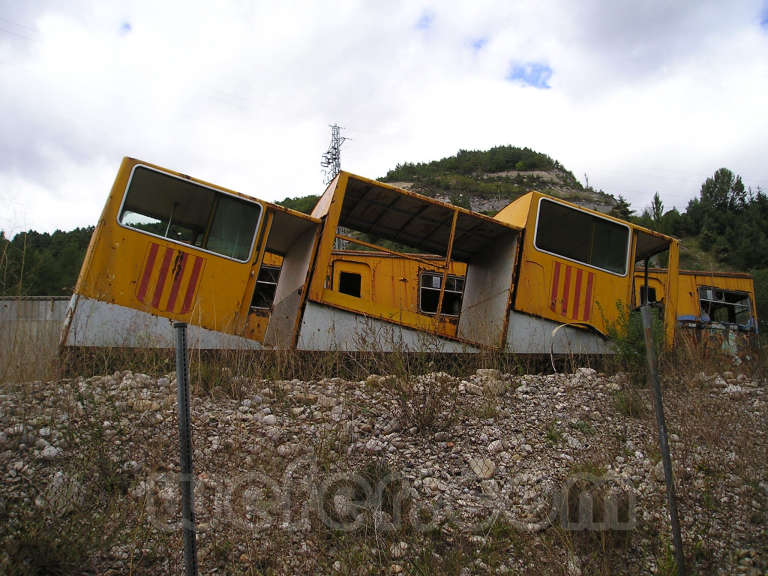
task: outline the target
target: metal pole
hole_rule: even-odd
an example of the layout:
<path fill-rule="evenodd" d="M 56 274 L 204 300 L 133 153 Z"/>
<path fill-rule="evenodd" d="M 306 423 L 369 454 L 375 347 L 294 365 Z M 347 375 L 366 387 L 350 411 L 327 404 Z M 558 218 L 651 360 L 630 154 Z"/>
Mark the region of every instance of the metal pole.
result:
<path fill-rule="evenodd" d="M 652 307 L 645 305 L 640 308 L 644 331 L 648 369 L 648 383 L 652 390 L 659 437 L 659 441 L 666 483 L 666 489 L 670 515 L 678 576 L 685 576 L 685 571 L 683 549 L 677 510 L 676 499 L 668 441 L 662 401 L 662 396 L 656 363 L 656 359 L 652 329 Z"/>
<path fill-rule="evenodd" d="M 649 301 L 648 292 L 648 270 L 649 260 L 650 259 L 646 258 L 644 264 L 644 296 L 643 294 L 641 305 L 644 306 L 648 305 Z"/>
<path fill-rule="evenodd" d="M 184 541 L 184 556 L 187 576 L 198 576 L 195 524 L 193 501 L 193 477 L 190 421 L 189 380 L 187 353 L 186 323 L 175 321 L 173 325 L 176 331 L 176 370 L 180 457 L 181 465 L 180 484 L 182 500 L 182 525 Z"/>

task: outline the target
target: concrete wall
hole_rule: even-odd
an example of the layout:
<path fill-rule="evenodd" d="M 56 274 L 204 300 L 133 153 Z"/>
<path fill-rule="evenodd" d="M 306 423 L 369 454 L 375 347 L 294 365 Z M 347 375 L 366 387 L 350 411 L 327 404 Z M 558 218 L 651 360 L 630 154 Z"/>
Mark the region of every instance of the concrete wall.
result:
<path fill-rule="evenodd" d="M 48 337 L 51 333 L 55 333 L 57 340 L 64 320 L 70 297 L 5 297 L 0 299 L 0 341 L 23 335 L 36 339 Z"/>
<path fill-rule="evenodd" d="M 46 365 L 55 355 L 70 297 L 27 297 L 11 298 L 0 298 L 0 377 L 9 377 L 12 372 L 11 367 L 23 365 L 29 367 Z"/>

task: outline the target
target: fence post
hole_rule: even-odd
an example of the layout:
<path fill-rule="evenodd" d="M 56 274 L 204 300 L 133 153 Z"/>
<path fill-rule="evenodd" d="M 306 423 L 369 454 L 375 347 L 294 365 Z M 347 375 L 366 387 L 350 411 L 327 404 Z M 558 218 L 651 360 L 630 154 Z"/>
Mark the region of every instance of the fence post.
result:
<path fill-rule="evenodd" d="M 652 315 L 652 307 L 646 304 L 641 307 L 641 315 L 644 332 L 648 370 L 647 381 L 652 390 L 658 431 L 660 448 L 665 476 L 666 488 L 677 568 L 677 576 L 685 576 L 684 558 L 677 509 L 675 490 L 665 421 L 663 409 L 662 396 L 657 368 L 654 340 L 652 329 L 653 320 Z"/>
<path fill-rule="evenodd" d="M 176 331 L 176 369 L 180 459 L 181 466 L 180 483 L 182 502 L 182 524 L 184 543 L 184 556 L 187 576 L 198 576 L 193 491 L 193 476 L 190 419 L 190 400 L 187 348 L 187 324 L 182 322 L 174 322 L 173 326 Z"/>

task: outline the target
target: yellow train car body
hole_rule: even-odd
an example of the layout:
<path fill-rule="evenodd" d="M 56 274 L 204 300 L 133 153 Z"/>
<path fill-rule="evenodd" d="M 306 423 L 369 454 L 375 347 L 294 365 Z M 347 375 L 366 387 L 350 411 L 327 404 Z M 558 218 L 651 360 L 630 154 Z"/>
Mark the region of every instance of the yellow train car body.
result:
<path fill-rule="evenodd" d="M 327 283 L 330 290 L 342 297 L 354 298 L 358 300 L 328 298 L 327 303 L 343 301 L 345 309 L 354 310 L 365 307 L 365 314 L 376 316 L 396 323 L 418 328 L 426 323 L 438 335 L 456 338 L 459 309 L 466 269 L 466 263 L 452 261 L 447 269 L 447 287 L 437 325 L 429 325 L 436 317 L 439 283 L 442 276 L 440 265 L 442 261 L 431 255 L 419 255 L 417 259 L 404 258 L 397 255 L 368 251 L 334 250 L 331 255 Z M 418 323 L 413 321 L 414 316 L 421 318 Z"/>
<path fill-rule="evenodd" d="M 520 232 L 519 228 L 464 209 L 363 177 L 341 172 L 325 191 L 312 214 L 324 223 L 314 264 L 298 345 L 302 349 L 359 349 L 362 345 L 381 346 L 385 349 L 433 349 L 437 351 L 476 351 L 481 348 L 502 347 Z M 334 247 L 339 241 L 375 252 L 354 251 L 335 252 Z M 432 292 L 425 292 L 435 301 L 424 307 L 420 282 L 431 282 Z M 455 296 L 460 291 L 462 295 L 460 310 L 450 308 L 459 304 Z M 342 231 L 353 230 L 356 235 L 348 236 Z"/>
<path fill-rule="evenodd" d="M 315 350 L 425 350 L 447 352 L 473 352 L 490 349 L 519 353 L 610 353 L 606 335 L 622 308 L 632 306 L 638 273 L 635 265 L 666 252 L 670 272 L 655 280 L 663 285 L 666 340 L 673 340 L 679 300 L 685 305 L 677 274 L 678 242 L 672 238 L 536 192 L 523 195 L 493 218 L 343 171 L 331 182 L 309 216 L 131 158 L 125 158 L 90 243 L 68 314 L 62 343 L 69 346 L 172 346 L 171 321 L 184 321 L 192 325 L 192 344 L 204 348 L 259 348 Z"/>
<path fill-rule="evenodd" d="M 182 321 L 193 325 L 195 342 L 204 347 L 259 347 L 266 336 L 269 318 L 251 306 L 265 252 L 288 252 L 299 236 L 309 235 L 313 250 L 320 222 L 308 216 L 132 158 L 124 158 L 89 246 L 67 315 L 63 344 L 73 346 L 152 346 L 173 344 L 169 321 Z"/>
<path fill-rule="evenodd" d="M 673 273 L 663 278 L 664 285 L 676 295 L 678 278 L 676 272 L 679 249 L 678 241 L 673 238 L 615 218 L 536 192 L 530 192 L 501 210 L 494 218 L 525 229 L 520 258 L 520 266 L 514 294 L 514 311 L 564 325 L 583 326 L 605 335 L 610 325 L 617 322 L 622 308 L 627 309 L 631 301 L 635 275 L 635 263 L 666 251 Z M 670 344 L 674 337 L 675 302 L 673 298 L 665 313 L 666 339 Z"/>
<path fill-rule="evenodd" d="M 679 325 L 690 328 L 734 329 L 738 331 L 755 333 L 759 330 L 753 277 L 746 273 L 680 270 L 679 275 L 679 286 L 677 302 L 677 320 Z M 667 269 L 651 268 L 648 272 L 648 301 L 656 305 L 663 305 L 666 299 L 665 285 L 667 274 Z M 634 296 L 636 305 L 642 303 L 645 290 L 644 286 L 643 271 L 638 270 Z"/>

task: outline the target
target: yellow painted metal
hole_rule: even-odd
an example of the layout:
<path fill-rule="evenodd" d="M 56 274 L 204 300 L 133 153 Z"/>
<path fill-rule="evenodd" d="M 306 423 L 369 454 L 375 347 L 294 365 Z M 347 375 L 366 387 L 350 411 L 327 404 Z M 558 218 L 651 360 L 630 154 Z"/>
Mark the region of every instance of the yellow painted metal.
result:
<path fill-rule="evenodd" d="M 631 261 L 624 276 L 538 250 L 534 244 L 540 199 L 545 198 L 626 226 L 630 229 L 629 241 L 633 241 L 633 232 L 639 230 L 675 243 L 674 239 L 614 218 L 534 191 L 525 195 L 497 214 L 495 218 L 517 226 L 524 225 L 525 229 L 520 260 L 520 266 L 513 306 L 516 311 L 551 320 L 558 323 L 588 326 L 606 335 L 609 326 L 616 323 L 620 315 L 619 302 L 626 307 L 632 296 L 633 274 Z M 635 252 L 632 244 L 630 254 Z"/>
<path fill-rule="evenodd" d="M 329 266 L 344 197 L 348 174 L 344 172 L 340 172 L 326 190 L 313 211 L 313 215 L 324 218 L 324 223 L 317 250 L 313 273 L 309 286 L 308 296 L 310 300 L 322 303 L 326 287 Z"/>
<path fill-rule="evenodd" d="M 704 286 L 717 288 L 729 291 L 749 294 L 752 308 L 752 315 L 756 322 L 757 318 L 754 288 L 754 280 L 752 276 L 745 273 L 680 270 L 678 274 L 678 285 L 676 305 L 676 317 L 700 317 L 701 313 L 698 289 Z M 654 289 L 657 301 L 663 302 L 666 308 L 668 304 L 667 289 L 667 269 L 650 268 L 648 276 L 649 288 Z M 635 302 L 638 306 L 641 298 L 640 290 L 643 285 L 643 273 L 639 268 L 636 275 Z"/>
<path fill-rule="evenodd" d="M 435 320 L 439 324 L 441 317 L 444 298 L 448 275 L 447 270 L 450 265 L 458 216 L 458 211 L 454 209 L 453 213 L 447 249 L 444 263 L 445 269 L 443 270 L 441 284 L 435 316 Z"/>
<path fill-rule="evenodd" d="M 529 192 L 509 204 L 497 213 L 494 218 L 507 223 L 512 224 L 521 228 L 526 228 L 528 224 L 528 219 L 534 194 L 533 192 Z"/>
<path fill-rule="evenodd" d="M 667 347 L 671 348 L 674 344 L 675 338 L 675 332 L 677 324 L 677 316 L 679 315 L 678 306 L 679 274 L 679 242 L 675 240 L 670 245 L 668 255 L 668 271 L 666 280 L 665 291 L 667 297 L 664 312 L 664 322 L 665 340 Z"/>
<path fill-rule="evenodd" d="M 440 259 L 444 262 L 437 263 L 433 257 L 430 261 L 428 256 L 424 257 L 414 254 L 407 254 L 368 242 L 361 240 L 361 239 L 341 234 L 336 234 L 336 238 L 344 241 L 352 245 L 357 245 L 369 248 L 375 252 L 380 252 L 397 257 L 409 259 L 421 262 L 428 266 L 438 266 L 443 268 L 447 266 L 447 259 Z"/>
<path fill-rule="evenodd" d="M 245 336 L 250 339 L 263 342 L 267 327 L 270 319 L 271 309 L 263 308 L 250 308 L 249 306 L 245 332 Z M 258 278 L 258 270 L 263 266 L 268 266 L 278 268 L 282 267 L 283 257 L 269 252 L 265 252 L 263 258 L 262 262 L 256 272 Z M 245 292 L 252 294 L 254 288 L 252 288 Z"/>
<path fill-rule="evenodd" d="M 428 331 L 441 336 L 456 338 L 457 318 L 444 315 L 427 314 L 419 312 L 419 284 L 421 273 L 427 271 L 443 275 L 444 263 L 442 258 L 435 257 L 431 266 L 429 256 L 423 255 L 417 260 L 394 255 L 360 250 L 356 251 L 334 251 L 330 258 L 333 276 L 322 293 L 322 302 L 365 315 L 419 330 Z M 341 270 L 361 274 L 361 298 L 339 292 L 338 276 Z M 466 271 L 466 264 L 452 261 L 447 270 L 447 275 L 464 277 Z"/>
<path fill-rule="evenodd" d="M 267 235 L 257 231 L 258 242 L 247 261 L 241 262 L 204 251 L 192 246 L 123 226 L 118 223 L 118 213 L 133 167 L 141 165 L 261 204 L 263 211 L 261 226 L 270 221 L 269 212 L 287 209 L 256 200 L 246 195 L 132 158 L 124 158 L 88 249 L 75 291 L 82 296 L 134 309 L 228 334 L 243 335 L 253 339 L 263 338 L 263 329 L 248 328 L 245 316 L 252 295 L 258 260 L 263 253 Z M 294 213 L 301 218 L 309 218 L 304 214 Z"/>

